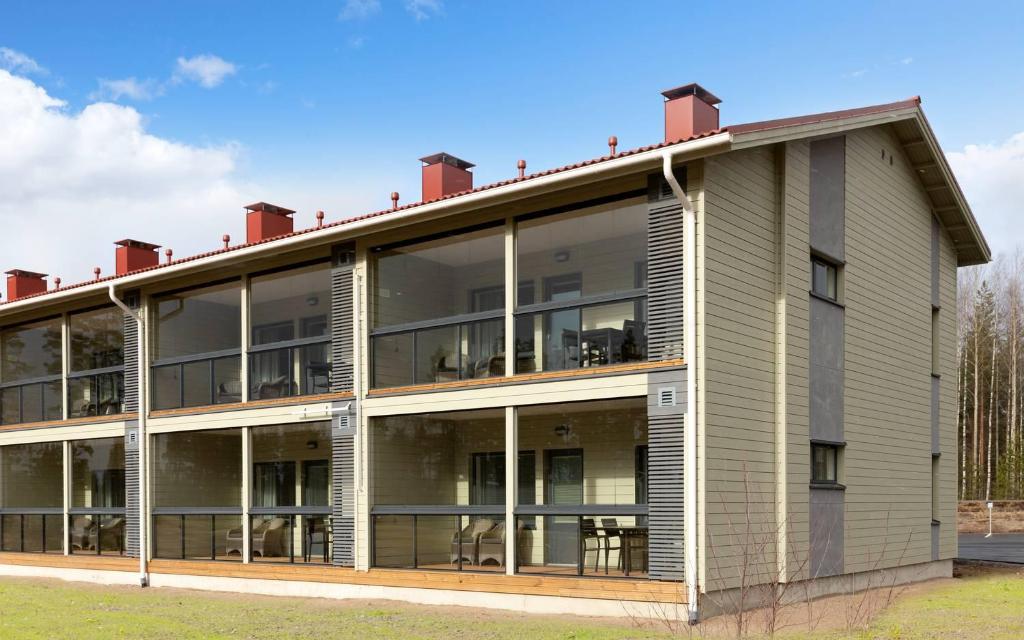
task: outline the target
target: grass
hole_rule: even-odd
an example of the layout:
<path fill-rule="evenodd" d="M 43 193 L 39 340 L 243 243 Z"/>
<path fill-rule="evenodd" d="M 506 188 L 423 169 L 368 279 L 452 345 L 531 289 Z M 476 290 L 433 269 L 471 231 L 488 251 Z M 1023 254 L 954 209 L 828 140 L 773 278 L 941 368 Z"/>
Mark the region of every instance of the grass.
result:
<path fill-rule="evenodd" d="M 249 596 L 170 589 L 146 589 L 81 584 L 42 579 L 0 578 L 0 638 L 65 638 L 107 640 L 114 638 L 247 638 L 280 640 L 284 638 L 398 638 L 471 640 L 504 638 L 601 640 L 670 638 L 662 625 L 642 629 L 627 620 L 522 615 L 455 607 L 429 607 L 389 602 L 345 601 Z M 968 569 L 964 577 L 911 588 L 865 629 L 844 629 L 841 599 L 822 603 L 830 615 L 820 620 L 813 634 L 805 628 L 791 628 L 777 636 L 788 640 L 809 639 L 848 640 L 942 638 L 1024 638 L 1024 572 Z M 730 636 L 727 617 L 700 629 L 710 637 Z"/>

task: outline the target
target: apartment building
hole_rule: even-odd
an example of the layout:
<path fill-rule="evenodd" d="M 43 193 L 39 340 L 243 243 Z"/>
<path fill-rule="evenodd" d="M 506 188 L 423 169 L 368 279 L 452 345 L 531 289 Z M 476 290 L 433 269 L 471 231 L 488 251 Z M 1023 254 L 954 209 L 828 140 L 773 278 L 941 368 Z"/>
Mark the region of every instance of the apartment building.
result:
<path fill-rule="evenodd" d="M 475 187 L 471 163 L 444 152 L 422 158 L 422 200 L 372 213 L 295 230 L 294 211 L 262 202 L 245 207 L 247 241 L 184 259 L 132 238 L 116 242 L 114 274 L 69 285 L 26 270 L 9 270 L 0 326 L 0 574 L 325 597 L 370 597 L 548 612 L 696 616 L 725 608 L 739 589 L 776 581 L 809 585 L 819 595 L 882 577 L 908 581 L 950 575 L 956 551 L 956 268 L 988 261 L 990 252 L 917 100 L 762 122 L 720 127 L 718 98 L 697 84 L 664 91 L 664 140 L 622 152 L 612 136 L 606 155 L 570 166 L 519 176 Z"/>

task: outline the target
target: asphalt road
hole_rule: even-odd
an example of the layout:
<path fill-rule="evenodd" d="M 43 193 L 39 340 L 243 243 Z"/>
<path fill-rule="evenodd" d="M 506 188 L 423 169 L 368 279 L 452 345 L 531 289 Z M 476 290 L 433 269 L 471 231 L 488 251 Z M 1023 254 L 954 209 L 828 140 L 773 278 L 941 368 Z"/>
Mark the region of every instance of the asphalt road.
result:
<path fill-rule="evenodd" d="M 1024 534 L 993 534 L 991 538 L 985 538 L 983 534 L 959 534 L 959 558 L 961 559 L 1016 563 L 1024 564 Z"/>

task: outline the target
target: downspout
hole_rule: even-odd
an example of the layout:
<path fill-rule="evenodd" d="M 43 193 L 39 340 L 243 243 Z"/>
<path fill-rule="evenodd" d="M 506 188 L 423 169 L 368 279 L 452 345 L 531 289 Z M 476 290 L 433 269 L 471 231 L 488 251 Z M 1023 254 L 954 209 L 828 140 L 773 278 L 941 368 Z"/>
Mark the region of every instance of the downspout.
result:
<path fill-rule="evenodd" d="M 139 578 L 141 588 L 149 585 L 147 560 L 148 552 L 146 536 L 147 524 L 145 471 L 146 467 L 146 418 L 147 414 L 146 399 L 146 340 L 144 319 L 141 313 L 131 308 L 118 298 L 115 292 L 115 286 L 112 282 L 108 287 L 108 295 L 110 300 L 136 321 L 137 327 L 138 407 L 138 438 L 139 492 L 138 496 L 139 504 Z"/>
<path fill-rule="evenodd" d="M 687 589 L 687 610 L 690 623 L 696 623 L 699 619 L 698 597 L 697 538 L 697 390 L 696 343 L 697 327 L 696 298 L 696 214 L 685 191 L 676 178 L 673 171 L 673 153 L 667 150 L 663 153 L 663 175 L 683 209 L 684 225 L 684 357 L 687 369 L 687 400 L 684 435 L 684 572 Z"/>

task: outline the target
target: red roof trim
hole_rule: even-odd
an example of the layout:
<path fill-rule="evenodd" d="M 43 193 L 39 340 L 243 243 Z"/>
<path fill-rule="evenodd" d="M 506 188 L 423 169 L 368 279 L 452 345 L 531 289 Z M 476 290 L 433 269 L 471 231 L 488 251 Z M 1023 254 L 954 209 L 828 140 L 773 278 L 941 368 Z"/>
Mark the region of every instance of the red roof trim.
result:
<path fill-rule="evenodd" d="M 449 195 L 430 201 L 412 203 L 392 209 L 385 209 L 326 224 L 321 227 L 313 227 L 258 241 L 215 250 L 128 272 L 85 281 L 21 297 L 17 301 L 43 297 L 54 292 L 71 290 L 100 282 L 114 281 L 128 276 L 161 269 L 280 240 L 287 238 L 335 228 L 356 222 L 408 210 L 424 205 L 510 185 L 593 165 L 727 132 L 741 134 L 790 126 L 838 120 L 920 106 L 920 97 L 915 97 L 908 100 L 860 108 L 728 126 L 687 138 L 638 147 L 612 155 L 607 155 L 527 175 L 493 183 Z M 14 301 L 2 301 L 0 307 L 9 304 Z"/>

